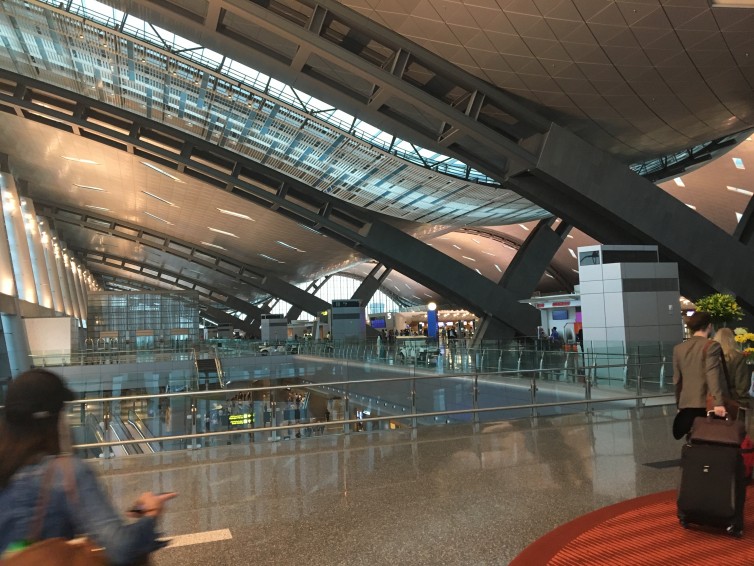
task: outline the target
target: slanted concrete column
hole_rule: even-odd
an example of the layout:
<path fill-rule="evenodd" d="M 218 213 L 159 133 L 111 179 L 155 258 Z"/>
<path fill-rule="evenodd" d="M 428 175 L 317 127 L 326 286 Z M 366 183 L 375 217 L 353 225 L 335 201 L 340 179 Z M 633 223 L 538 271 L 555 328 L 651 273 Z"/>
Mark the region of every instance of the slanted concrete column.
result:
<path fill-rule="evenodd" d="M 2 211 L 10 249 L 17 296 L 21 299 L 31 303 L 37 304 L 37 292 L 21 206 L 14 179 L 10 173 L 0 172 L 0 193 L 2 193 Z"/>
<path fill-rule="evenodd" d="M 41 240 L 41 232 L 33 202 L 27 198 L 21 198 L 21 209 L 24 222 L 27 242 L 37 295 L 38 304 L 51 309 L 54 308 L 50 281 L 49 276 L 45 262 L 44 251 Z"/>
<path fill-rule="evenodd" d="M 378 263 L 364 280 L 356 290 L 351 298 L 360 300 L 362 305 L 366 306 L 379 288 L 392 271 L 392 269 L 386 267 L 382 264 Z"/>
<path fill-rule="evenodd" d="M 54 311 L 61 313 L 65 313 L 65 305 L 63 297 L 63 292 L 57 269 L 57 257 L 56 259 L 53 243 L 53 232 L 45 225 L 43 221 L 39 221 L 40 231 L 40 241 L 42 248 L 44 262 L 50 284 L 50 288 Z"/>

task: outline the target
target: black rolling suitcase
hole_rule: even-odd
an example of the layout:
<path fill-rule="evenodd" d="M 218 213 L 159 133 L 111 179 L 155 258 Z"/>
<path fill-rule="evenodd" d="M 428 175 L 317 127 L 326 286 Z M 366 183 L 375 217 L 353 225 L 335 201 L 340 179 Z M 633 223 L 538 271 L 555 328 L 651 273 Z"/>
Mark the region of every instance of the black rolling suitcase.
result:
<path fill-rule="evenodd" d="M 694 422 L 689 442 L 682 448 L 681 467 L 681 483 L 678 495 L 678 515 L 681 525 L 687 527 L 691 524 L 705 525 L 723 528 L 731 535 L 741 538 L 743 531 L 743 515 L 746 491 L 744 468 L 740 447 L 745 432 L 742 422 L 699 417 Z"/>

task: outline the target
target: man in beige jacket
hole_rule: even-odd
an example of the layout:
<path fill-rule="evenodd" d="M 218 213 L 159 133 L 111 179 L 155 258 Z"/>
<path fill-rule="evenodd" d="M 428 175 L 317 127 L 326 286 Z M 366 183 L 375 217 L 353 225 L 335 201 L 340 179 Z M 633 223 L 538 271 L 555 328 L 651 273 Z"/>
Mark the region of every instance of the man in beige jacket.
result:
<path fill-rule="evenodd" d="M 706 416 L 707 394 L 712 395 L 715 415 L 721 417 L 727 416 L 723 400 L 729 396 L 722 366 L 721 349 L 719 343 L 708 340 L 713 329 L 709 313 L 697 312 L 686 320 L 686 324 L 693 335 L 687 340 L 673 348 L 673 376 L 678 410 L 686 413 L 684 421 L 691 425 L 695 416 Z"/>

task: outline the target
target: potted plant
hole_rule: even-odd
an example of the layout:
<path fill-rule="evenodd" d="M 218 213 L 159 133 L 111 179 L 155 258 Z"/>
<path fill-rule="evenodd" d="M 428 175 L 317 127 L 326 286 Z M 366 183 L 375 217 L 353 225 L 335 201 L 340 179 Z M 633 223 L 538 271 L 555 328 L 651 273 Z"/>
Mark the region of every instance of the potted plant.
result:
<path fill-rule="evenodd" d="M 713 323 L 716 327 L 721 326 L 727 326 L 727 323 L 739 320 L 743 317 L 743 310 L 737 303 L 733 295 L 721 293 L 715 293 L 698 299 L 695 303 L 697 311 L 701 311 L 709 313 Z"/>

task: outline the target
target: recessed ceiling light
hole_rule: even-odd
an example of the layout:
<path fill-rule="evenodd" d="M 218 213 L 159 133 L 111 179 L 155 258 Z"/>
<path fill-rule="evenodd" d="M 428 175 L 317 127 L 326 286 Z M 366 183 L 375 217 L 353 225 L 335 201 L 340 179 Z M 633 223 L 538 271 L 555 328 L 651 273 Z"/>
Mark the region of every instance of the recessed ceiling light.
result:
<path fill-rule="evenodd" d="M 203 241 L 200 242 L 200 243 L 205 246 L 207 246 L 219 249 L 226 250 L 224 247 L 219 245 Z"/>
<path fill-rule="evenodd" d="M 735 166 L 738 169 L 744 170 L 745 168 L 742 158 L 734 157 L 732 159 Z"/>
<path fill-rule="evenodd" d="M 224 214 L 244 219 L 256 222 L 255 221 L 254 219 L 245 214 L 240 213 L 220 208 L 217 208 L 218 211 Z"/>
<path fill-rule="evenodd" d="M 742 213 L 737 212 L 735 213 L 737 220 L 737 222 L 740 222 L 742 218 Z"/>
<path fill-rule="evenodd" d="M 143 190 L 141 192 L 153 198 L 169 205 L 173 207 L 178 207 L 175 204 L 150 192 Z"/>
<path fill-rule="evenodd" d="M 229 232 L 211 227 L 208 227 L 209 230 L 217 233 L 229 236 L 236 238 L 240 237 L 236 235 L 230 232 Z"/>
<path fill-rule="evenodd" d="M 731 186 L 726 186 L 727 190 L 748 196 L 754 196 L 754 192 L 748 190 L 735 187 Z"/>
<path fill-rule="evenodd" d="M 296 247 L 286 243 L 282 241 L 277 241 L 275 242 L 282 246 L 296 251 L 302 253 L 306 253 L 305 250 L 302 250 Z"/>
<path fill-rule="evenodd" d="M 576 258 L 577 256 L 575 252 L 572 248 L 568 248 L 568 250 L 570 254 L 573 258 Z"/>
<path fill-rule="evenodd" d="M 104 192 L 104 189 L 99 187 L 78 184 L 74 184 L 75 187 L 86 190 L 90 190 L 95 191 Z"/>
<path fill-rule="evenodd" d="M 481 271 L 477 268 L 475 268 L 475 270 L 478 274 L 482 275 Z"/>
<path fill-rule="evenodd" d="M 519 224 L 519 225 L 523 230 L 528 231 L 529 231 L 529 228 L 522 224 Z"/>
<path fill-rule="evenodd" d="M 692 210 L 696 210 L 697 207 L 693 205 L 686 203 L 686 206 L 692 209 Z"/>
<path fill-rule="evenodd" d="M 503 271 L 500 267 L 499 265 L 495 264 L 495 267 L 501 274 Z"/>
<path fill-rule="evenodd" d="M 473 258 L 468 256 L 462 255 L 462 258 L 469 260 L 473 262 L 475 262 L 477 261 Z"/>
<path fill-rule="evenodd" d="M 173 223 L 169 221 L 155 215 L 146 211 L 143 213 L 157 220 L 165 223 L 170 225 L 174 225 Z"/>
<path fill-rule="evenodd" d="M 110 210 L 109 208 L 92 205 L 85 205 L 85 207 L 92 209 L 104 211 L 108 211 Z"/>
<path fill-rule="evenodd" d="M 457 246 L 459 245 L 453 244 L 452 245 L 453 247 L 459 250 L 461 250 L 461 247 Z"/>
<path fill-rule="evenodd" d="M 185 183 L 177 177 L 163 170 L 156 166 L 144 161 L 141 161 L 142 164 L 151 169 L 180 183 Z"/>
<path fill-rule="evenodd" d="M 545 276 L 547 276 L 549 278 L 554 278 L 553 275 L 549 274 L 551 273 L 545 272 Z"/>
<path fill-rule="evenodd" d="M 79 158 L 68 156 L 60 156 L 64 159 L 84 164 L 89 164 L 98 165 L 100 164 L 92 160 Z"/>
<path fill-rule="evenodd" d="M 680 177 L 675 177 L 674 180 L 675 184 L 680 187 L 685 187 L 685 183 L 683 181 Z"/>
<path fill-rule="evenodd" d="M 285 262 L 271 256 L 269 256 L 265 254 L 259 254 L 259 256 L 274 262 L 283 264 Z"/>

